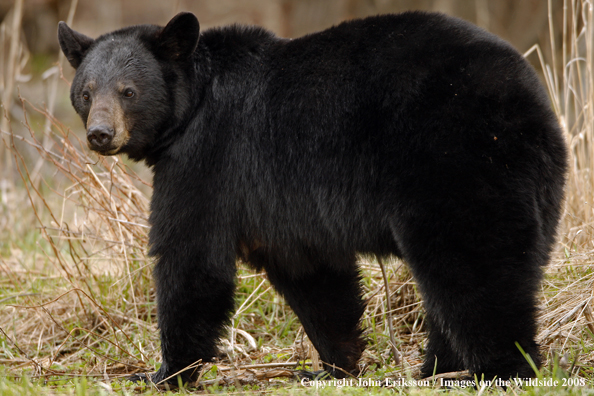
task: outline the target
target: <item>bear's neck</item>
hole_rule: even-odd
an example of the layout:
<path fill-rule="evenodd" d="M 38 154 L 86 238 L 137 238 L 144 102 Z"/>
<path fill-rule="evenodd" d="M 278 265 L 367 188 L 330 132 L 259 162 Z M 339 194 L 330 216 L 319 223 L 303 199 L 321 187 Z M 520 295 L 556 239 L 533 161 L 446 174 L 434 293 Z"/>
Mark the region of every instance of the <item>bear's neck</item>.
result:
<path fill-rule="evenodd" d="M 276 37 L 273 33 L 258 27 L 232 25 L 226 27 L 210 29 L 202 33 L 193 59 L 194 63 L 192 73 L 183 77 L 186 81 L 183 85 L 189 88 L 188 95 L 190 105 L 182 114 L 175 115 L 175 121 L 163 126 L 163 133 L 160 133 L 160 141 L 154 146 L 154 150 L 144 158 L 146 164 L 154 169 L 155 165 L 165 157 L 181 158 L 181 151 L 191 156 L 206 152 L 213 140 L 224 140 L 233 134 L 246 132 L 248 118 L 262 119 L 262 101 L 260 96 L 266 84 L 266 68 L 268 64 L 269 48 L 276 43 L 283 40 Z M 185 135 L 184 139 L 179 139 L 179 135 Z"/>

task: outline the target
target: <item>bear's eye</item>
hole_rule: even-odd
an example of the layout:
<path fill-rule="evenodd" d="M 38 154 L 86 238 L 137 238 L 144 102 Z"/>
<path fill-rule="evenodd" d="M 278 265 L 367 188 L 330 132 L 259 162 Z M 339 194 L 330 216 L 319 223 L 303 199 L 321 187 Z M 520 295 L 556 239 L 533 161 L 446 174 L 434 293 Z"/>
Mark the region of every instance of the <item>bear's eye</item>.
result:
<path fill-rule="evenodd" d="M 82 97 L 85 102 L 88 102 L 90 99 L 90 95 L 87 93 L 83 93 Z"/>
<path fill-rule="evenodd" d="M 126 89 L 124 92 L 124 96 L 127 98 L 131 98 L 135 96 L 135 95 L 134 91 L 130 89 Z"/>

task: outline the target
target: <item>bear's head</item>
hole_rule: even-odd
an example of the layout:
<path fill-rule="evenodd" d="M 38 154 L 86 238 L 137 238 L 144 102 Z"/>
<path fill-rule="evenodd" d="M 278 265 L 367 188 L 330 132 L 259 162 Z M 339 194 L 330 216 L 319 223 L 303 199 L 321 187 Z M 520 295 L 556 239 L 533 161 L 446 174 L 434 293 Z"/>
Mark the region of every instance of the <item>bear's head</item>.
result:
<path fill-rule="evenodd" d="M 85 124 L 89 148 L 103 155 L 125 153 L 134 160 L 146 159 L 167 142 L 169 136 L 183 121 L 192 107 L 192 102 L 195 98 L 192 77 L 195 73 L 193 54 L 197 48 L 199 37 L 199 22 L 192 13 L 179 13 L 164 27 L 144 25 L 128 27 L 93 39 L 73 30 L 61 21 L 58 30 L 59 43 L 64 54 L 76 71 L 71 87 L 71 102 Z"/>

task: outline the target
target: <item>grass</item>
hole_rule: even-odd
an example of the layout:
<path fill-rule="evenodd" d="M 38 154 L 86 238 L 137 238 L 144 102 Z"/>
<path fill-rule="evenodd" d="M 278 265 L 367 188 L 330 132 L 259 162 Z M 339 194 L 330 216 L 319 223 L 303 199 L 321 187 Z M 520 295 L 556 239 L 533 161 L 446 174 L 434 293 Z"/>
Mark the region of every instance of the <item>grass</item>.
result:
<path fill-rule="evenodd" d="M 124 379 L 132 373 L 152 370 L 159 365 L 159 347 L 150 259 L 146 256 L 148 203 L 151 189 L 149 179 L 123 159 L 97 157 L 89 153 L 77 135 L 45 109 L 38 109 L 23 99 L 21 120 L 11 122 L 2 134 L 21 180 L 16 187 L 1 187 L 0 246 L 0 395 L 101 395 L 115 393 L 157 394 L 163 390 L 135 385 Z M 418 375 L 425 339 L 424 315 L 419 294 L 405 264 L 395 260 L 386 263 L 396 343 L 403 363 L 395 366 L 389 335 L 384 280 L 378 263 L 370 257 L 360 257 L 366 299 L 370 300 L 363 320 L 369 343 L 361 361 L 365 386 L 345 386 L 329 382 L 302 384 L 291 379 L 293 368 L 317 369 L 320 364 L 316 353 L 292 311 L 273 290 L 263 274 L 256 274 L 239 263 L 236 311 L 226 338 L 221 341 L 221 360 L 204 368 L 198 390 L 181 389 L 176 392 L 308 394 L 425 394 L 440 391 L 441 382 L 415 385 L 410 382 Z M 539 373 L 541 383 L 536 386 L 509 384 L 506 394 L 588 394 L 594 383 L 594 317 L 592 306 L 594 283 L 594 239 L 592 201 L 594 194 L 594 53 L 592 45 L 594 22 L 590 1 L 567 0 L 563 26 L 550 29 L 562 32 L 562 43 L 552 44 L 560 55 L 546 64 L 537 45 L 525 55 L 541 68 L 556 111 L 572 151 L 564 215 L 559 232 L 559 244 L 542 286 L 539 340 L 546 363 Z M 466 387 L 464 383 L 452 383 L 451 394 L 469 394 L 504 391 L 492 386 Z M 375 386 L 390 381 L 392 386 Z"/>

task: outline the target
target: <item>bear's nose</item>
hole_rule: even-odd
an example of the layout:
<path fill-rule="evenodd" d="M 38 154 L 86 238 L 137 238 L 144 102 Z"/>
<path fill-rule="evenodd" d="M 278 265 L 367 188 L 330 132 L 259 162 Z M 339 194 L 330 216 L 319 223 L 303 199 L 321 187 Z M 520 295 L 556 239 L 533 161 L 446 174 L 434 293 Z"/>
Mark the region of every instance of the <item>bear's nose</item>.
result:
<path fill-rule="evenodd" d="M 89 128 L 87 132 L 87 138 L 89 143 L 94 147 L 100 148 L 110 144 L 114 136 L 114 129 L 106 125 L 97 125 Z"/>

